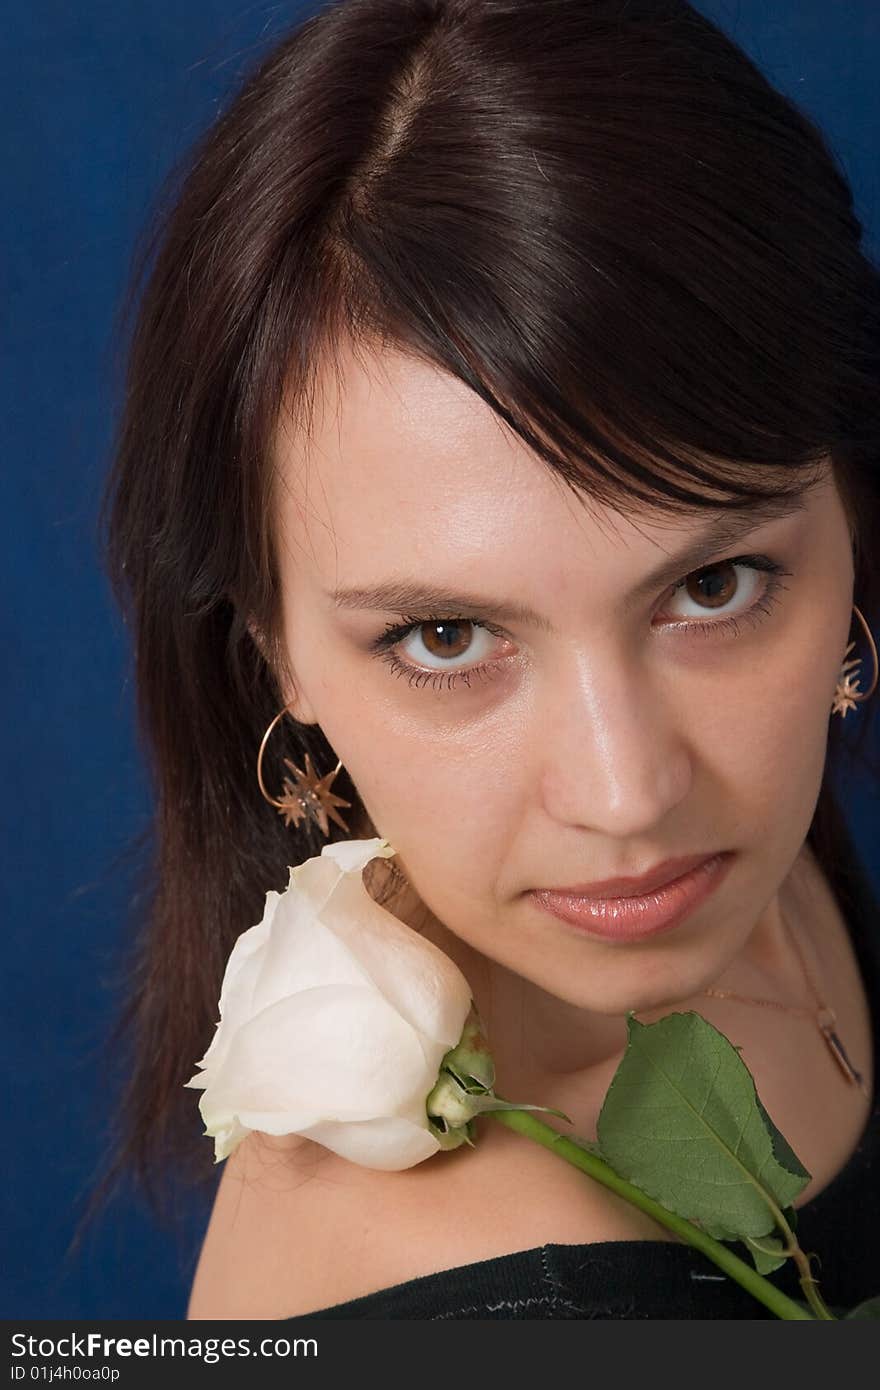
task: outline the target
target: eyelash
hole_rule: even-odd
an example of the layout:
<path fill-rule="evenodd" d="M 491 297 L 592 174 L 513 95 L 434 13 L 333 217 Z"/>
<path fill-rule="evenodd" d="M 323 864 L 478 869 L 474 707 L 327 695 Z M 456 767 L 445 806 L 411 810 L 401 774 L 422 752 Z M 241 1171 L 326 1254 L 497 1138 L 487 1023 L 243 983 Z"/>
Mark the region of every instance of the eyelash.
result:
<path fill-rule="evenodd" d="M 484 662 L 460 671 L 430 670 L 401 659 L 393 649 L 417 628 L 433 623 L 467 623 L 501 637 L 505 635 L 502 629 L 487 621 L 447 615 L 404 615 L 404 621 L 389 625 L 371 645 L 370 652 L 389 665 L 394 676 L 407 676 L 409 686 L 419 686 L 431 682 L 433 689 L 452 690 L 461 679 L 469 688 L 472 677 L 492 678 L 501 662 Z M 735 637 L 742 635 L 741 622 L 746 621 L 755 627 L 767 617 L 779 599 L 781 591 L 787 588 L 780 577 L 792 573 L 769 557 L 762 555 L 743 555 L 699 568 L 689 574 L 675 586 L 673 593 L 677 593 L 692 575 L 700 575 L 728 565 L 745 567 L 768 574 L 767 586 L 759 599 L 743 614 L 707 621 L 683 619 L 672 625 L 686 628 L 702 637 L 714 637 L 721 631 Z"/>

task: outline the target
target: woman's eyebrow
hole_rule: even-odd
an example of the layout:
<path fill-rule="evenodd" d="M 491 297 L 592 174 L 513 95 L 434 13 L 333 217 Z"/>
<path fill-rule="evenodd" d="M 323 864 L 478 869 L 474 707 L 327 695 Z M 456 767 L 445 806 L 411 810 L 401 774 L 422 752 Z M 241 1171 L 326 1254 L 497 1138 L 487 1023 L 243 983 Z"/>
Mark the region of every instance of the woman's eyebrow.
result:
<path fill-rule="evenodd" d="M 330 596 L 336 608 L 385 611 L 399 614 L 429 612 L 447 615 L 484 617 L 507 623 L 519 623 L 555 636 L 555 628 L 545 616 L 530 606 L 472 593 L 466 594 L 414 578 L 395 578 L 371 584 L 339 587 Z M 642 578 L 627 595 L 625 606 L 631 606 L 653 589 L 661 587 L 713 558 L 721 548 L 725 548 L 768 522 L 805 510 L 807 503 L 806 493 L 766 499 L 741 511 L 728 511 L 714 520 L 697 539 Z"/>

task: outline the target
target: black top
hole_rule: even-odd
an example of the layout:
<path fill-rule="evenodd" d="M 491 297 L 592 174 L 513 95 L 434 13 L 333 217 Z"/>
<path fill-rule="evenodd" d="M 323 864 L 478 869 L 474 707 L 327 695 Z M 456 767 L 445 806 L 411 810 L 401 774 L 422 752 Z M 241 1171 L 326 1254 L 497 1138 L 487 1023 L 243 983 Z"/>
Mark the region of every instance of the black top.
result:
<path fill-rule="evenodd" d="M 686 1244 L 662 1240 L 617 1240 L 582 1244 L 549 1244 L 436 1272 L 301 1316 L 311 1319 L 545 1319 L 768 1319 L 776 1316 L 700 1252 Z M 880 1293 L 880 1095 L 877 1080 L 880 1069 L 880 909 L 862 878 L 859 912 L 849 912 L 847 922 L 870 1006 L 874 1057 L 874 1085 L 870 1115 L 852 1158 L 818 1195 L 797 1209 L 797 1237 L 802 1249 L 820 1256 L 813 1263 L 821 1295 L 838 1316 L 864 1299 Z M 795 1264 L 790 1259 L 767 1278 L 794 1299 L 804 1302 Z M 748 1248 L 741 1242 L 726 1242 L 727 1246 L 754 1268 Z"/>

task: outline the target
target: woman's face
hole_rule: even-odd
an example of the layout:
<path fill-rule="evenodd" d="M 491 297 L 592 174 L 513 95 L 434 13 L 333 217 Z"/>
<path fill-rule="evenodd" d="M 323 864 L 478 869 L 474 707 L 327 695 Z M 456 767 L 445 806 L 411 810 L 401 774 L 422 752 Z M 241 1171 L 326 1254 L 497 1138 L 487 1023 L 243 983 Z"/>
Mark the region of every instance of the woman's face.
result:
<path fill-rule="evenodd" d="M 621 513 L 580 501 L 468 388 L 439 370 L 392 351 L 367 359 L 346 355 L 342 380 L 328 373 L 308 444 L 282 423 L 278 433 L 276 514 L 286 654 L 296 684 L 285 692 L 297 720 L 318 723 L 358 788 L 377 834 L 389 840 L 422 905 L 467 947 L 575 1006 L 613 1015 L 698 991 L 740 951 L 801 850 L 821 787 L 831 704 L 852 620 L 852 549 L 847 517 L 830 471 L 788 516 L 742 519 L 742 534 L 692 550 L 709 532 L 713 514 Z M 588 936 L 539 908 L 527 890 L 639 873 L 669 856 L 735 851 L 720 889 L 671 931 L 629 945 Z M 786 573 L 749 567 L 745 557 L 764 557 Z"/>

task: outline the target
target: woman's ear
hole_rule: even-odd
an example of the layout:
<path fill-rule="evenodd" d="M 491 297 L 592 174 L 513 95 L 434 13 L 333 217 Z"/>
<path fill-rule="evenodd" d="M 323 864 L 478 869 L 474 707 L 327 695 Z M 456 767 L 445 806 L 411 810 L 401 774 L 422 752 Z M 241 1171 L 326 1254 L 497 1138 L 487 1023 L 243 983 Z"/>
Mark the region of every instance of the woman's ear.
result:
<path fill-rule="evenodd" d="M 302 724 L 317 724 L 318 721 L 310 705 L 297 691 L 295 679 L 287 664 L 283 654 L 276 651 L 262 627 L 253 619 L 249 619 L 247 623 L 248 632 L 266 664 L 273 670 L 281 690 L 284 703 L 293 719 Z"/>
<path fill-rule="evenodd" d="M 247 620 L 247 629 L 250 636 L 261 655 L 266 662 L 271 664 L 270 659 L 269 644 L 263 630 L 253 618 Z"/>

